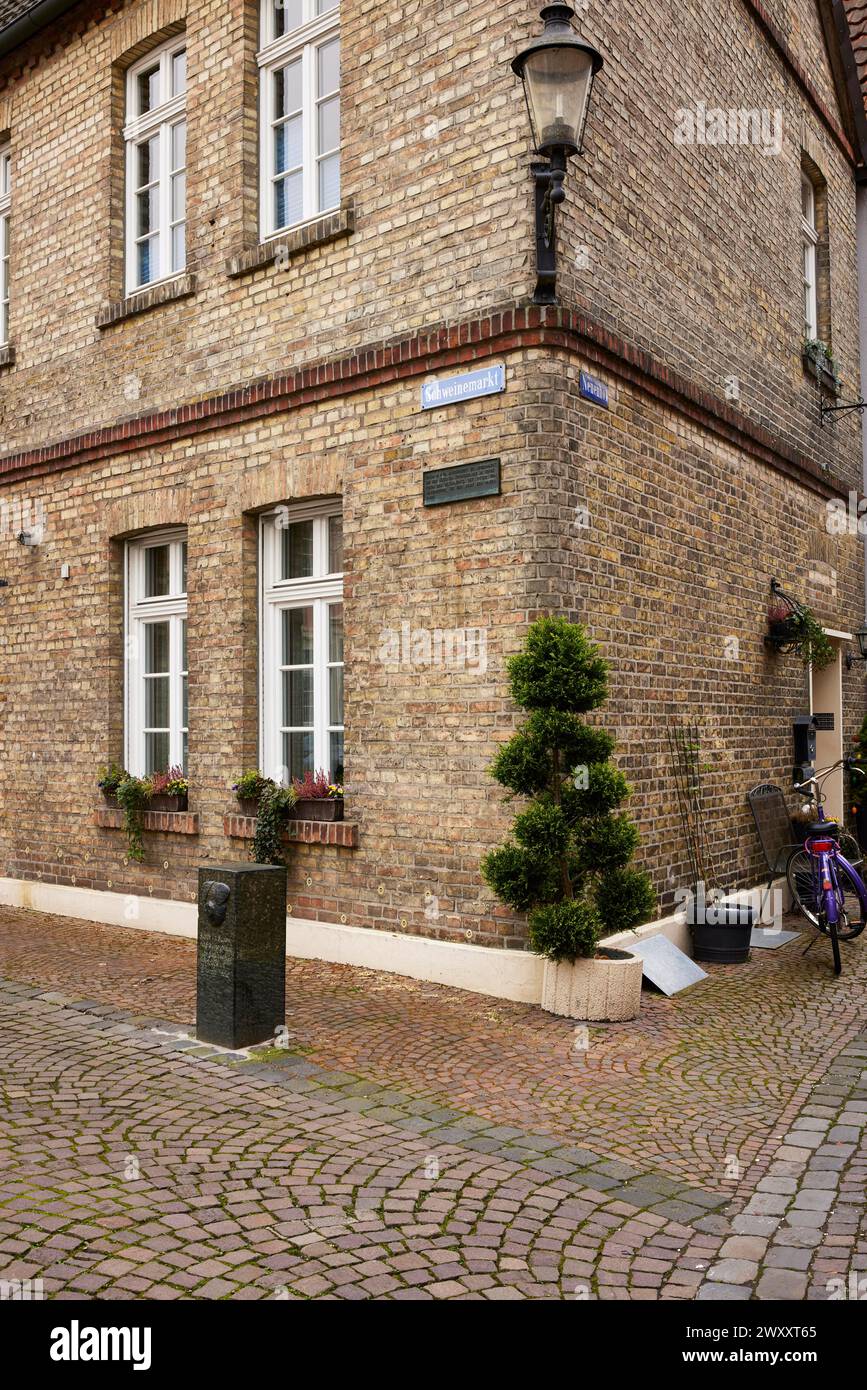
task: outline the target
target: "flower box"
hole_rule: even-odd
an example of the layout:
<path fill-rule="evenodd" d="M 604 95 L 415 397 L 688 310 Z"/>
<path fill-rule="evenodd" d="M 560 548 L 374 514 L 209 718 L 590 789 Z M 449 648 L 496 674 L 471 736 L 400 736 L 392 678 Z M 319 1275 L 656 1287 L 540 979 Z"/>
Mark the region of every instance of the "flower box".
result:
<path fill-rule="evenodd" d="M 148 809 L 155 811 L 175 812 L 186 811 L 188 807 L 188 794 L 171 795 L 167 794 L 156 794 L 151 796 Z"/>
<path fill-rule="evenodd" d="M 544 1010 L 563 1017 L 586 1021 L 626 1021 L 636 1018 L 640 1011 L 643 964 L 641 958 L 624 951 L 601 948 L 595 957 L 555 962 L 547 959 L 544 964 L 542 1006 Z"/>
<path fill-rule="evenodd" d="M 834 398 L 839 398 L 842 389 L 840 379 L 833 361 L 824 354 L 808 349 L 803 352 L 803 362 L 805 370 L 815 377 L 821 391 Z"/>
<path fill-rule="evenodd" d="M 259 806 L 259 802 L 258 798 L 245 798 L 237 797 L 241 815 L 255 818 L 258 816 Z"/>
<path fill-rule="evenodd" d="M 316 798 L 299 798 L 295 805 L 289 813 L 288 818 L 296 820 L 321 821 L 342 821 L 344 817 L 344 805 L 343 798 L 337 797 L 320 797 Z"/>

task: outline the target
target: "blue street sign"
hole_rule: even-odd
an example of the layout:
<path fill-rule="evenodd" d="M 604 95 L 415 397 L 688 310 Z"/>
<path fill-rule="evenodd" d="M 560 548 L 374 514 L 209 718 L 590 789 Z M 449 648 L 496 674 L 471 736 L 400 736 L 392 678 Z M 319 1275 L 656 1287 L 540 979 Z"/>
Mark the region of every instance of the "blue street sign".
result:
<path fill-rule="evenodd" d="M 582 370 L 579 377 L 579 390 L 581 397 L 605 408 L 609 408 L 609 396 L 608 387 L 602 382 L 593 377 L 588 373 Z"/>
<path fill-rule="evenodd" d="M 423 384 L 421 388 L 421 409 L 431 409 L 503 392 L 506 388 L 505 365 L 496 365 L 471 372 L 432 380 Z"/>

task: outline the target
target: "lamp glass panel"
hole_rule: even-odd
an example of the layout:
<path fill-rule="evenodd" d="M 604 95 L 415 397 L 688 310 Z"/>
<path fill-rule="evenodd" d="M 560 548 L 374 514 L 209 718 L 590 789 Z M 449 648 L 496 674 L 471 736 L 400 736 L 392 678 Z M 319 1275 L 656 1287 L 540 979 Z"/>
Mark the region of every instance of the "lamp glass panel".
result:
<path fill-rule="evenodd" d="M 563 146 L 580 150 L 593 80 L 592 55 L 579 47 L 539 49 L 529 55 L 524 64 L 523 75 L 536 148 L 540 150 L 554 146 Z"/>

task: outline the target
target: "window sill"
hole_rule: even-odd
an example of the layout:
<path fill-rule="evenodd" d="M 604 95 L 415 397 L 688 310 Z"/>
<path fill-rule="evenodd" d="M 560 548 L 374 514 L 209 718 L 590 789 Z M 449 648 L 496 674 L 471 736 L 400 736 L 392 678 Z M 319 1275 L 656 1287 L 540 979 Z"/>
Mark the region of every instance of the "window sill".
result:
<path fill-rule="evenodd" d="M 286 840 L 314 844 L 331 845 L 348 849 L 357 849 L 359 839 L 359 827 L 357 823 L 344 821 L 330 822 L 294 820 L 287 822 L 284 832 Z M 223 819 L 224 834 L 229 838 L 252 839 L 255 835 L 256 817 L 234 814 L 226 814 Z"/>
<path fill-rule="evenodd" d="M 107 303 L 98 312 L 95 319 L 96 328 L 105 329 L 116 323 L 161 306 L 194 295 L 196 288 L 196 277 L 192 274 L 184 274 L 121 299 Z"/>
<path fill-rule="evenodd" d="M 352 234 L 355 228 L 353 205 L 348 202 L 339 208 L 313 221 L 295 229 L 291 229 L 240 253 L 228 259 L 225 266 L 227 277 L 236 278 L 263 269 L 275 263 L 278 258 L 282 261 L 299 255 L 311 248 L 323 245 Z"/>
<path fill-rule="evenodd" d="M 15 362 L 15 349 L 10 343 L 4 346 L 0 346 L 0 369 L 13 366 Z"/>
<path fill-rule="evenodd" d="M 178 812 L 145 811 L 143 817 L 142 826 L 145 831 L 189 835 L 199 835 L 199 817 L 198 813 Z M 123 810 L 113 808 L 99 808 L 93 814 L 93 824 L 102 829 L 123 829 Z"/>

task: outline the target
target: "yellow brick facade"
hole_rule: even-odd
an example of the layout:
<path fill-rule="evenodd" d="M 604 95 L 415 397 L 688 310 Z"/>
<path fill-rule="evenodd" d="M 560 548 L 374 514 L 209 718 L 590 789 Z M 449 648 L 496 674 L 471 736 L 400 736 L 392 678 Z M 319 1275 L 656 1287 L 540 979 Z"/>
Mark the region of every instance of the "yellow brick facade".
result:
<path fill-rule="evenodd" d="M 602 717 L 619 739 L 648 864 L 664 906 L 685 877 L 665 735 L 672 718 L 688 712 L 709 719 L 714 838 L 732 878 L 753 883 L 761 867 L 744 797 L 751 784 L 788 775 L 791 720 L 809 701 L 804 670 L 762 646 L 768 585 L 774 575 L 837 630 L 850 631 L 863 617 L 863 554 L 858 536 L 829 536 L 826 503 L 861 486 L 858 418 L 819 427 L 817 390 L 801 354 L 800 169 L 804 151 L 823 171 L 829 207 L 827 305 L 846 397 L 859 394 L 853 138 L 813 0 L 774 6 L 791 67 L 754 5 L 734 0 L 588 6 L 581 26 L 605 54 L 581 157 L 570 163 L 560 234 L 560 311 L 534 311 L 529 137 L 522 97 L 507 62 L 539 24 L 524 0 L 480 11 L 464 3 L 341 1 L 342 205 L 320 239 L 271 262 L 258 243 L 256 6 L 204 0 L 80 6 L 0 61 L 0 137 L 10 135 L 14 173 L 11 362 L 0 370 L 0 497 L 7 519 L 40 509 L 45 538 L 28 550 L 7 524 L 0 539 L 0 753 L 0 870 L 10 876 L 191 900 L 197 864 L 245 857 L 248 844 L 225 833 L 236 775 L 259 760 L 258 512 L 312 498 L 341 497 L 346 545 L 346 814 L 358 846 L 293 845 L 289 857 L 293 915 L 520 948 L 525 924 L 499 908 L 479 878 L 479 857 L 502 839 L 510 818 L 485 770 L 515 723 L 503 666 L 538 613 L 558 611 L 585 622 L 613 664 L 612 697 Z M 144 865 L 127 863 L 122 834 L 97 824 L 96 767 L 124 753 L 123 547 L 125 539 L 165 526 L 186 526 L 189 544 L 190 802 L 196 833 L 147 833 Z M 123 72 L 152 42 L 183 27 L 188 39 L 188 267 L 182 295 L 132 313 L 123 286 Z M 674 145 L 677 110 L 699 103 L 782 111 L 782 152 Z M 454 671 L 383 660 L 383 630 L 483 629 L 486 664 Z M 503 494 L 440 508 L 422 506 L 424 469 L 498 457 Z M 424 412 L 421 382 L 487 363 L 505 364 L 507 389 L 499 396 Z M 847 739 L 863 717 L 863 674 L 843 671 Z M 607 412 L 579 396 L 582 367 L 610 386 Z M 709 27 L 720 66 L 711 71 L 705 53 Z"/>

